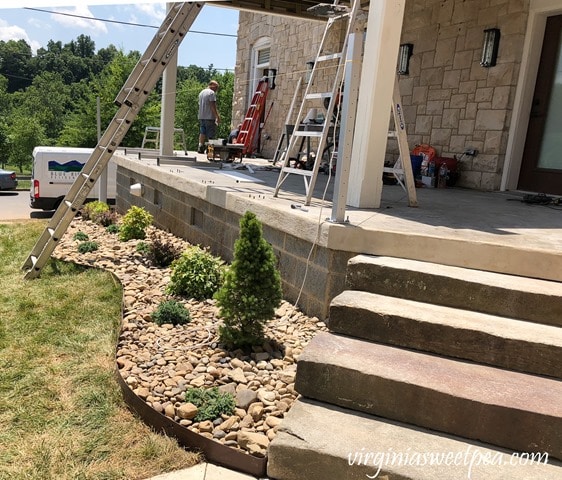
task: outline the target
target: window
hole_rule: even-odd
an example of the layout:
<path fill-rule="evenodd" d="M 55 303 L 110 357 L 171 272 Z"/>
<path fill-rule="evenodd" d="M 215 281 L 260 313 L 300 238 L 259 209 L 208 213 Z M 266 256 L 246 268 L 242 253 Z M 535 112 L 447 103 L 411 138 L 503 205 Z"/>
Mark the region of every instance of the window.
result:
<path fill-rule="evenodd" d="M 270 66 L 271 41 L 269 37 L 262 37 L 256 41 L 252 49 L 252 67 L 250 71 L 250 75 L 248 97 L 248 103 L 249 105 L 256 90 L 258 82 L 266 73 L 266 71 Z"/>

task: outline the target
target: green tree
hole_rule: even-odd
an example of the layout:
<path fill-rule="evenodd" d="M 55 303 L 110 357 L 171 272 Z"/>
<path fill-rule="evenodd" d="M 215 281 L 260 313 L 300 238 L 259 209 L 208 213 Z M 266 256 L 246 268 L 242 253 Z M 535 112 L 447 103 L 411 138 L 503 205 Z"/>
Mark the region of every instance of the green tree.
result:
<path fill-rule="evenodd" d="M 20 173 L 26 168 L 30 168 L 32 161 L 32 153 L 35 146 L 45 144 L 45 135 L 43 127 L 36 118 L 27 116 L 18 111 L 13 114 L 11 123 L 8 128 L 9 156 L 9 163 L 18 166 Z"/>
<path fill-rule="evenodd" d="M 225 323 L 218 329 L 222 343 L 236 347 L 246 347 L 258 344 L 263 341 L 265 323 L 273 318 L 275 310 L 279 305 L 282 299 L 281 281 L 279 272 L 276 266 L 276 259 L 271 245 L 263 238 L 261 222 L 257 219 L 254 213 L 247 211 L 240 220 L 240 233 L 234 247 L 234 260 L 225 275 L 224 284 L 215 296 L 219 309 L 219 314 Z"/>
<path fill-rule="evenodd" d="M 30 70 L 30 60 L 32 56 L 31 46 L 24 40 L 9 40 L 7 41 L 0 41 L 0 73 L 8 78 L 8 92 L 11 93 L 28 87 L 31 83 L 32 72 Z"/>

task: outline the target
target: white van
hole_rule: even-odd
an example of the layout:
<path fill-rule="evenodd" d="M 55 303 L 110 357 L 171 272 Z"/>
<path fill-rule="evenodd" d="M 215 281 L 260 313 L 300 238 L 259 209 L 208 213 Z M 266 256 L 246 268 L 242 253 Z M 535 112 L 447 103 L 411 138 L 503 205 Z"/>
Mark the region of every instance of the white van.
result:
<path fill-rule="evenodd" d="M 30 205 L 32 209 L 50 210 L 57 209 L 92 153 L 93 149 L 89 148 L 55 147 L 37 146 L 33 152 L 33 161 L 30 192 Z M 112 158 L 108 164 L 107 198 L 109 203 L 114 203 L 116 192 L 116 175 L 117 167 Z M 99 197 L 99 178 L 91 191 L 87 201 L 94 200 Z"/>

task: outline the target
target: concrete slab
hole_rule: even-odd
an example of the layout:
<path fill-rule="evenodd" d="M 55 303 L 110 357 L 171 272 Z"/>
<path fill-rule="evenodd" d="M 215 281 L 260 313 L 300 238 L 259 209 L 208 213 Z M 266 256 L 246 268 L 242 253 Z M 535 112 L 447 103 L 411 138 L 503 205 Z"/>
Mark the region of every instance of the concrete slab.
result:
<path fill-rule="evenodd" d="M 296 390 L 303 396 L 359 411 L 520 451 L 545 451 L 555 458 L 562 459 L 562 382 L 549 378 L 530 375 L 359 340 L 334 334 L 321 332 L 312 339 L 299 358 L 295 386 Z"/>
<path fill-rule="evenodd" d="M 556 327 L 425 303 L 360 291 L 348 290 L 337 296 L 331 303 L 328 326 L 332 332 L 386 344 L 398 346 L 481 363 L 517 371 L 562 378 L 562 369 L 559 362 L 562 357 L 562 328 Z"/>
<path fill-rule="evenodd" d="M 462 439 L 405 425 L 307 399 L 300 399 L 294 405 L 284 420 L 269 450 L 268 476 L 283 480 L 362 480 L 369 478 L 388 480 L 455 480 L 471 478 L 491 480 L 526 479 L 557 480 L 562 478 L 562 464 L 552 461 L 548 464 L 527 461 L 510 452 L 476 442 L 468 442 Z"/>
<path fill-rule="evenodd" d="M 251 476 L 209 463 L 201 463 L 192 467 L 156 476 L 146 480 L 256 480 L 256 477 Z M 260 479 L 264 480 L 268 479 Z"/>

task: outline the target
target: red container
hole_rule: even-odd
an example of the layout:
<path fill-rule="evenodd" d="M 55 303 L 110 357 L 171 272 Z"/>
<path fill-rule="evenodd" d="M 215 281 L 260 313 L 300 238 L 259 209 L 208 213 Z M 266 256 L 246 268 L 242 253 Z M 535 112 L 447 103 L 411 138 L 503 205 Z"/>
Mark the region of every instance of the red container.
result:
<path fill-rule="evenodd" d="M 455 185 L 458 177 L 458 163 L 457 159 L 448 157 L 434 157 L 435 167 L 436 176 L 437 175 L 442 164 L 444 163 L 447 165 L 448 173 L 448 177 L 446 183 L 447 187 L 451 187 Z"/>

